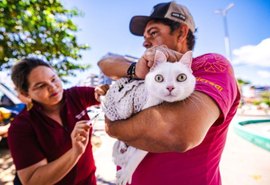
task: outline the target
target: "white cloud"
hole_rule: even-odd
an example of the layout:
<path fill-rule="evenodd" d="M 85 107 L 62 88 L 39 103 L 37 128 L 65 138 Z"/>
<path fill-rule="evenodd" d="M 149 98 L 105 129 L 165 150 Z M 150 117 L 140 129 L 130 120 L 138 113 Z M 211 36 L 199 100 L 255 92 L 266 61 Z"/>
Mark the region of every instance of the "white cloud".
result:
<path fill-rule="evenodd" d="M 257 66 L 270 67 L 270 38 L 267 38 L 259 43 L 258 45 L 247 45 L 242 47 L 238 49 L 233 50 L 234 59 L 233 60 L 233 64 L 246 64 L 253 65 Z"/>
<path fill-rule="evenodd" d="M 260 70 L 258 72 L 257 70 L 257 74 L 262 78 L 266 78 L 264 79 L 270 78 L 270 71 Z"/>

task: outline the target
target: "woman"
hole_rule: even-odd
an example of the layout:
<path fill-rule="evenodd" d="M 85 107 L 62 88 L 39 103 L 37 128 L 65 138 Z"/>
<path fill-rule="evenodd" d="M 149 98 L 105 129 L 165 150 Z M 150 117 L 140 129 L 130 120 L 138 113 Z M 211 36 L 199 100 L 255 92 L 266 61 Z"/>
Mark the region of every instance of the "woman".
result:
<path fill-rule="evenodd" d="M 50 65 L 39 59 L 33 58 L 25 58 L 12 68 L 12 80 L 15 85 L 17 90 L 23 95 L 32 100 L 32 106 L 27 106 L 28 108 L 24 110 L 14 119 L 9 130 L 8 140 L 10 149 L 18 175 L 22 183 L 27 185 L 56 184 L 73 185 L 71 184 L 96 185 L 95 170 L 95 166 L 92 152 L 91 137 L 92 127 L 88 125 L 89 117 L 86 111 L 87 107 L 97 104 L 99 96 L 106 93 L 108 86 L 101 86 L 95 89 L 91 87 L 73 87 L 64 91 L 60 79 Z"/>

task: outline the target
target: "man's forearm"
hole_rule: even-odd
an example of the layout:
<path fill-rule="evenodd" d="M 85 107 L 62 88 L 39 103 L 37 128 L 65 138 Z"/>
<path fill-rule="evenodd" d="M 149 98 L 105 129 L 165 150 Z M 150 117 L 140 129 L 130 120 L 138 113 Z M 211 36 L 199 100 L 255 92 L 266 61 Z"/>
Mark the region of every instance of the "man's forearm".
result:
<path fill-rule="evenodd" d="M 126 77 L 127 75 L 127 71 L 131 63 L 131 62 L 124 57 L 120 55 L 110 55 L 103 57 L 98 63 L 98 65 L 103 73 L 107 76 L 113 79 L 117 79 L 121 77 Z"/>
<path fill-rule="evenodd" d="M 151 152 L 166 152 L 174 150 L 172 146 L 168 144 L 168 140 L 171 140 L 172 135 L 170 133 L 170 127 L 167 122 L 170 122 L 170 119 L 166 116 L 162 115 L 162 111 L 157 107 L 153 107 L 155 108 L 146 109 L 126 120 L 116 121 L 110 124 L 111 136 L 116 137 L 116 138 L 125 142 L 128 144 L 137 148 Z"/>
<path fill-rule="evenodd" d="M 196 91 L 193 95 L 186 100 L 181 102 L 166 103 L 146 109 L 128 119 L 109 124 L 109 134 L 116 138 L 125 142 L 134 147 L 151 152 L 184 152 L 196 146 L 201 143 L 212 124 L 216 121 L 220 114 L 220 110 L 216 104 L 211 98 L 204 94 Z"/>

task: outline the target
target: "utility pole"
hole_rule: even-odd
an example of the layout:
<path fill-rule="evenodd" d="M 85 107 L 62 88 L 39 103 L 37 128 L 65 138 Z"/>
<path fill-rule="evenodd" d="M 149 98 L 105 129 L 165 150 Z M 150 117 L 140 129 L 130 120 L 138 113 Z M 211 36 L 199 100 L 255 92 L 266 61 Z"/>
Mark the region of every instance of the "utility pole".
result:
<path fill-rule="evenodd" d="M 226 55 L 229 61 L 230 59 L 230 62 L 232 58 L 231 57 L 231 52 L 230 43 L 228 30 L 227 19 L 227 14 L 230 9 L 234 7 L 234 3 L 230 3 L 225 9 L 218 9 L 214 11 L 214 13 L 219 14 L 223 17 L 224 29 L 225 36 L 224 39 L 225 43 L 225 47 Z"/>

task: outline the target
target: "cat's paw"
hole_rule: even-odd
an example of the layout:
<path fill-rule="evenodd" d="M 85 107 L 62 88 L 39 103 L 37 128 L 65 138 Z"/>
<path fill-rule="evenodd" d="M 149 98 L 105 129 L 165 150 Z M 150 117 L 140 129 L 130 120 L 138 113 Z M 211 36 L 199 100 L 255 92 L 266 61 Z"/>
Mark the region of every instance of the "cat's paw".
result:
<path fill-rule="evenodd" d="M 116 176 L 116 185 L 124 185 L 131 184 L 132 179 L 132 175 L 129 171 L 121 169 L 122 170 L 117 171 Z"/>

